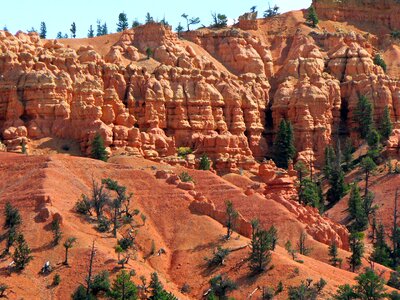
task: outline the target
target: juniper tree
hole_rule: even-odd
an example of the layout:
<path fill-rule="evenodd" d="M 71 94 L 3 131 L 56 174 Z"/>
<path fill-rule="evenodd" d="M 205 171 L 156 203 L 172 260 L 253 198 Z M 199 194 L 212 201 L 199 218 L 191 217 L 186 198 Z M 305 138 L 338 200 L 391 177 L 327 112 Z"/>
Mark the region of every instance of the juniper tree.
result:
<path fill-rule="evenodd" d="M 149 60 L 153 52 L 150 47 L 147 47 L 146 50 L 147 59 Z"/>
<path fill-rule="evenodd" d="M 286 121 L 285 119 L 282 119 L 279 126 L 278 132 L 277 132 L 273 147 L 274 153 L 273 157 L 275 162 L 277 166 L 283 168 L 287 168 L 290 160 L 293 160 L 296 152 L 294 145 L 293 129 L 290 121 Z"/>
<path fill-rule="evenodd" d="M 210 258 L 206 258 L 208 267 L 213 268 L 223 265 L 227 256 L 230 254 L 230 250 L 226 248 L 221 248 L 223 247 L 219 246 L 218 245 L 217 250 L 213 255 L 214 256 Z"/>
<path fill-rule="evenodd" d="M 41 39 L 45 39 L 47 34 L 47 30 L 45 22 L 41 22 L 40 28 L 40 32 L 39 35 Z"/>
<path fill-rule="evenodd" d="M 72 38 L 76 38 L 76 25 L 74 21 L 71 25 L 70 32 L 71 32 L 71 36 Z"/>
<path fill-rule="evenodd" d="M 387 66 L 385 61 L 379 53 L 377 54 L 376 54 L 373 60 L 374 64 L 381 67 L 386 74 L 387 68 Z"/>
<path fill-rule="evenodd" d="M 313 280 L 309 278 L 305 281 L 302 281 L 300 285 L 298 286 L 290 286 L 288 292 L 288 299 L 291 300 L 316 300 L 321 293 L 324 287 L 326 286 L 327 282 L 323 279 L 321 278 L 317 283 L 313 284 L 312 283 Z"/>
<path fill-rule="evenodd" d="M 234 229 L 235 229 L 237 220 L 239 215 L 237 211 L 235 209 L 232 202 L 231 201 L 227 201 L 225 202 L 226 208 L 226 222 L 225 224 L 227 228 L 227 232 L 226 239 L 230 239 Z"/>
<path fill-rule="evenodd" d="M 123 12 L 119 14 L 118 19 L 117 28 L 117 32 L 121 32 L 127 29 L 129 25 L 128 23 L 128 19 L 126 13 Z"/>

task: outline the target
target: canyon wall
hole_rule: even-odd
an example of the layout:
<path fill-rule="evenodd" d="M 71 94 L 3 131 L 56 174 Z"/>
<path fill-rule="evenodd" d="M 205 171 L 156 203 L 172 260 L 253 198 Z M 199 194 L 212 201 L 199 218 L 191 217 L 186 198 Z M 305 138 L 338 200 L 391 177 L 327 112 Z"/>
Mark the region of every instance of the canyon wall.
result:
<path fill-rule="evenodd" d="M 27 34 L 19 32 L 15 35 L 0 30 L 0 131 L 3 142 L 9 151 L 20 151 L 24 142 L 29 148 L 29 140 L 50 136 L 79 141 L 83 153 L 90 153 L 92 140 L 96 133 L 102 134 L 109 152 L 120 151 L 153 159 L 166 159 L 176 154 L 176 147 L 191 147 L 198 154 L 207 153 L 219 169 L 251 168 L 259 160 L 270 154 L 272 141 L 282 118 L 289 119 L 293 123 L 298 158 L 322 162 L 325 146 L 332 143 L 332 137 L 341 126 L 356 145 L 360 143 L 352 117 L 359 95 L 366 95 L 374 103 L 374 118 L 379 123 L 385 106 L 389 106 L 393 121 L 397 121 L 400 114 L 400 97 L 398 81 L 386 75 L 382 68 L 374 64 L 373 57 L 377 53 L 366 36 L 352 32 L 345 33 L 318 31 L 307 33 L 304 28 L 289 36 L 265 36 L 266 28 L 258 21 L 259 29 L 246 31 L 235 27 L 219 30 L 202 29 L 184 33 L 182 40 L 168 27 L 153 22 L 112 36 L 116 41 L 95 45 L 99 38 L 93 38 L 94 47 L 86 42 L 73 47 L 74 40 L 41 40 L 35 32 Z M 285 48 L 278 53 L 273 46 L 285 40 Z M 146 57 L 149 50 L 151 58 Z"/>

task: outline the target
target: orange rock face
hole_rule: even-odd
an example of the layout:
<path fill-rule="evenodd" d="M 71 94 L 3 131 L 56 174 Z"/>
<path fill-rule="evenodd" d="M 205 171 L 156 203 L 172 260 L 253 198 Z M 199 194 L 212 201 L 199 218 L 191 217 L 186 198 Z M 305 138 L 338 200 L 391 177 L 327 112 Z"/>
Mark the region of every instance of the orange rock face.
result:
<path fill-rule="evenodd" d="M 235 172 L 256 167 L 255 159 L 261 160 L 271 153 L 271 145 L 282 117 L 289 119 L 293 125 L 298 158 L 308 161 L 322 162 L 325 147 L 332 142 L 332 135 L 340 128 L 344 128 L 355 144 L 359 143 L 352 117 L 359 95 L 366 95 L 373 103 L 376 122 L 382 117 L 384 107 L 388 104 L 394 121 L 400 117 L 399 82 L 386 75 L 382 69 L 372 62 L 376 52 L 367 36 L 356 33 L 332 33 L 317 31 L 307 34 L 301 29 L 284 37 L 262 33 L 266 24 L 248 15 L 235 27 L 213 31 L 205 29 L 183 33 L 185 40 L 181 40 L 168 26 L 152 23 L 113 36 L 99 47 L 96 42 L 76 45 L 73 41 L 63 40 L 66 45 L 56 40 L 43 41 L 35 34 L 0 32 L 0 130 L 3 141 L 9 151 L 20 151 L 24 142 L 29 149 L 29 140 L 51 136 L 79 141 L 83 153 L 91 153 L 90 143 L 97 132 L 101 134 L 110 153 L 117 151 L 159 160 L 169 157 L 169 161 L 176 163 L 176 147 L 191 147 L 198 155 L 205 152 L 212 159 L 215 169 L 226 169 Z M 246 28 L 245 21 L 253 22 L 258 28 Z M 152 59 L 146 58 L 148 51 Z"/>

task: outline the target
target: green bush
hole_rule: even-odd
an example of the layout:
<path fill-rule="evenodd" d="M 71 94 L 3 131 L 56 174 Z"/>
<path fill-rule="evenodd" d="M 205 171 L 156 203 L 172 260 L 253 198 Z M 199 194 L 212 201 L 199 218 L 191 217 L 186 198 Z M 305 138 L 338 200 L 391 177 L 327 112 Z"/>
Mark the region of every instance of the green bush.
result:
<path fill-rule="evenodd" d="M 192 153 L 194 151 L 189 147 L 178 147 L 177 149 L 177 153 L 179 157 L 185 158 L 186 156 L 187 155 Z"/>
<path fill-rule="evenodd" d="M 134 244 L 132 239 L 128 238 L 122 238 L 118 240 L 118 244 L 122 249 L 126 251 L 127 250 L 131 247 L 134 245 L 132 244 Z"/>
<path fill-rule="evenodd" d="M 103 217 L 101 217 L 98 222 L 99 222 L 97 226 L 97 230 L 100 232 L 108 232 L 110 229 L 111 223 L 107 218 Z"/>
<path fill-rule="evenodd" d="M 89 199 L 86 195 L 82 194 L 81 197 L 81 199 L 76 202 L 74 209 L 77 213 L 84 215 L 88 215 L 90 212 L 91 208 L 91 204 Z"/>
<path fill-rule="evenodd" d="M 61 276 L 59 274 L 55 274 L 53 278 L 53 284 L 54 286 L 58 286 L 60 284 L 61 280 Z"/>
<path fill-rule="evenodd" d="M 384 71 L 385 73 L 387 69 L 387 67 L 386 63 L 380 54 L 376 54 L 373 61 L 375 65 L 381 66 Z"/>
<path fill-rule="evenodd" d="M 180 180 L 183 182 L 194 182 L 193 178 L 186 172 L 182 172 L 179 176 Z"/>

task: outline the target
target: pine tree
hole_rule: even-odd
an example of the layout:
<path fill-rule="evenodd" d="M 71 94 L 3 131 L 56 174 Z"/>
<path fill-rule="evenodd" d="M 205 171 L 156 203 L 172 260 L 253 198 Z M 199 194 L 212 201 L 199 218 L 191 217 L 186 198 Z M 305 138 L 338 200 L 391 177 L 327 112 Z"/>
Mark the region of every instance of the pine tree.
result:
<path fill-rule="evenodd" d="M 25 268 L 26 266 L 33 258 L 30 254 L 31 254 L 31 251 L 22 234 L 19 234 L 16 240 L 16 245 L 15 250 L 13 255 L 13 259 L 15 263 L 15 266 L 17 270 L 21 270 Z"/>
<path fill-rule="evenodd" d="M 108 28 L 106 22 L 101 26 L 101 35 L 107 35 L 108 33 Z"/>
<path fill-rule="evenodd" d="M 89 28 L 87 37 L 89 38 L 93 38 L 94 36 L 94 32 L 93 27 L 94 26 L 90 25 L 90 28 Z"/>
<path fill-rule="evenodd" d="M 132 28 L 134 28 L 139 26 L 142 25 L 136 18 L 132 23 L 131 29 Z"/>
<path fill-rule="evenodd" d="M 365 188 L 364 197 L 367 196 L 368 192 L 369 184 L 369 178 L 372 172 L 375 170 L 377 166 L 371 157 L 367 156 L 368 157 L 363 158 L 360 165 L 361 167 L 361 168 L 365 174 Z"/>
<path fill-rule="evenodd" d="M 357 295 L 354 290 L 355 289 L 348 284 L 346 284 L 338 287 L 338 289 L 335 294 L 333 299 L 336 300 L 353 300 L 357 299 Z"/>
<path fill-rule="evenodd" d="M 22 223 L 21 216 L 18 209 L 16 207 L 12 206 L 10 202 L 6 202 L 5 207 L 4 216 L 5 214 L 5 219 L 4 226 L 2 226 L 6 229 L 11 228 L 15 228 L 21 224 Z"/>
<path fill-rule="evenodd" d="M 371 268 L 367 268 L 365 272 L 357 276 L 356 279 L 358 283 L 355 287 L 355 290 L 357 295 L 357 299 L 386 299 L 386 290 L 384 286 L 384 280 L 377 275 Z"/>
<path fill-rule="evenodd" d="M 204 153 L 203 153 L 200 160 L 199 165 L 199 169 L 202 170 L 210 170 L 210 161 L 206 154 Z"/>
<path fill-rule="evenodd" d="M 350 250 L 352 254 L 348 259 L 352 272 L 355 272 L 356 269 L 361 266 L 362 262 L 361 260 L 363 256 L 364 252 L 364 245 L 362 241 L 363 239 L 363 234 L 358 232 L 357 232 L 350 234 L 350 238 L 349 242 L 350 246 Z"/>
<path fill-rule="evenodd" d="M 63 37 L 62 32 L 58 32 L 56 38 L 57 39 L 62 39 Z"/>
<path fill-rule="evenodd" d="M 314 6 L 311 5 L 308 10 L 308 13 L 306 19 L 310 26 L 314 28 L 318 25 L 319 21 L 317 14 L 315 10 Z"/>
<path fill-rule="evenodd" d="M 195 25 L 200 23 L 200 18 L 196 17 L 189 18 L 189 16 L 185 13 L 180 16 L 185 19 L 187 24 L 187 31 L 190 31 L 190 25 Z M 182 29 L 183 31 L 183 28 Z"/>
<path fill-rule="evenodd" d="M 379 53 L 377 54 L 376 54 L 373 60 L 374 64 L 381 67 L 386 74 L 387 66 L 385 61 Z"/>
<path fill-rule="evenodd" d="M 293 160 L 296 151 L 294 145 L 293 129 L 290 121 L 287 121 L 283 118 L 280 123 L 279 127 L 274 143 L 274 160 L 277 166 L 283 168 L 287 168 L 290 160 Z"/>
<path fill-rule="evenodd" d="M 227 232 L 226 239 L 228 240 L 231 236 L 236 226 L 236 222 L 238 217 L 238 213 L 235 209 L 232 202 L 230 201 L 226 201 L 225 206 L 226 204 L 226 222 Z"/>
<path fill-rule="evenodd" d="M 71 25 L 70 32 L 71 32 L 71 36 L 72 38 L 76 38 L 76 25 L 74 21 Z"/>
<path fill-rule="evenodd" d="M 40 29 L 40 33 L 39 35 L 41 39 L 45 39 L 47 34 L 47 31 L 45 22 L 41 22 Z"/>
<path fill-rule="evenodd" d="M 181 34 L 184 29 L 185 28 L 181 25 L 180 21 L 179 23 L 175 30 L 176 30 L 177 33 L 179 38 L 181 38 Z"/>
<path fill-rule="evenodd" d="M 339 264 L 339 267 L 341 267 L 342 259 L 338 257 L 338 250 L 337 243 L 334 241 L 333 240 L 329 247 L 329 251 L 328 253 L 330 257 L 329 262 L 330 262 L 332 266 L 337 267 Z"/>
<path fill-rule="evenodd" d="M 252 247 L 252 251 L 249 258 L 250 264 L 249 263 L 250 270 L 254 273 L 260 273 L 266 270 L 267 266 L 271 263 L 271 255 L 270 251 L 272 250 L 272 239 L 269 235 L 269 232 L 265 230 L 257 228 L 255 233 L 253 234 L 251 243 Z"/>
<path fill-rule="evenodd" d="M 54 245 L 58 245 L 61 239 L 62 235 L 61 229 L 60 227 L 60 223 L 58 218 L 57 218 L 53 220 L 51 224 L 51 229 L 53 233 L 53 243 Z"/>
<path fill-rule="evenodd" d="M 318 210 L 322 210 L 323 206 L 323 199 L 320 198 L 319 188 L 317 184 L 313 182 L 308 178 L 306 178 L 301 181 L 301 183 L 299 191 L 299 199 L 300 203 L 317 208 Z"/>
<path fill-rule="evenodd" d="M 152 51 L 150 47 L 147 47 L 146 50 L 147 59 L 149 60 L 153 52 Z"/>
<path fill-rule="evenodd" d="M 99 20 L 97 20 L 97 31 L 96 36 L 101 36 L 103 35 L 103 31 L 102 28 L 103 30 L 101 23 L 101 21 Z"/>
<path fill-rule="evenodd" d="M 117 32 L 121 32 L 125 30 L 129 27 L 127 15 L 123 12 L 119 14 L 118 20 L 119 20 L 117 24 Z"/>
<path fill-rule="evenodd" d="M 130 280 L 133 274 L 129 273 L 128 273 L 124 270 L 122 270 L 117 276 L 114 282 L 111 290 L 110 295 L 112 299 L 125 300 L 134 300 L 138 299 L 137 290 L 137 288 L 134 283 Z"/>
<path fill-rule="evenodd" d="M 69 249 L 71 249 L 75 243 L 77 239 L 74 237 L 69 237 L 64 243 L 63 245 L 65 249 L 65 259 L 63 263 L 65 265 L 69 265 L 68 260 L 68 253 Z"/>
<path fill-rule="evenodd" d="M 365 230 L 367 228 L 368 222 L 368 217 L 365 211 L 365 210 L 362 199 L 360 195 L 360 191 L 359 187 L 355 184 L 354 184 L 351 191 L 349 200 L 348 204 L 348 208 L 351 219 L 353 219 L 354 220 L 351 226 L 351 230 L 356 232 Z"/>
<path fill-rule="evenodd" d="M 350 139 L 347 139 L 345 143 L 343 154 L 343 160 L 345 164 L 345 170 L 348 171 L 351 169 L 353 159 L 353 155 L 352 154 L 354 150 L 354 148 Z"/>
<path fill-rule="evenodd" d="M 91 147 L 91 156 L 92 158 L 104 161 L 107 161 L 107 154 L 103 139 L 99 133 L 97 133 L 94 138 Z"/>
<path fill-rule="evenodd" d="M 298 243 L 297 242 L 298 252 L 302 255 L 306 255 L 310 254 L 310 253 L 312 249 L 307 246 L 306 243 L 307 235 L 304 231 L 302 232 L 301 232 Z"/>
<path fill-rule="evenodd" d="M 365 140 L 368 135 L 368 134 L 373 127 L 374 126 L 373 117 L 373 108 L 371 103 L 368 99 L 368 98 L 364 96 L 360 96 L 355 111 L 354 109 L 353 121 L 355 122 L 357 131 L 359 132 L 361 138 Z"/>
<path fill-rule="evenodd" d="M 383 117 L 381 121 L 381 127 L 380 125 L 381 131 L 381 135 L 385 141 L 386 140 L 387 140 L 391 134 L 393 129 L 393 125 L 391 121 L 390 115 L 390 111 L 388 106 L 386 104 L 384 111 Z"/>
<path fill-rule="evenodd" d="M 151 23 L 155 22 L 154 21 L 153 17 L 151 16 L 149 12 L 148 12 L 145 17 L 145 22 L 146 24 Z"/>
<path fill-rule="evenodd" d="M 210 295 L 208 299 L 228 299 L 227 296 L 228 292 L 229 292 L 236 289 L 237 287 L 236 283 L 226 277 L 222 277 L 222 275 L 217 275 L 210 280 Z M 210 296 L 212 297 L 214 298 L 210 298 Z"/>
<path fill-rule="evenodd" d="M 376 239 L 374 245 L 374 250 L 372 254 L 371 255 L 371 260 L 378 263 L 388 267 L 391 265 L 390 254 L 390 248 L 387 244 L 385 240 L 385 229 L 383 224 L 380 224 L 377 229 L 376 232 Z"/>
<path fill-rule="evenodd" d="M 325 164 L 323 169 L 324 173 L 326 179 L 330 180 L 331 178 L 334 167 L 334 166 L 336 159 L 336 155 L 334 149 L 331 145 L 328 145 L 325 149 Z"/>
<path fill-rule="evenodd" d="M 331 206 L 336 203 L 345 195 L 347 191 L 347 187 L 345 183 L 343 170 L 340 165 L 336 165 L 334 169 L 332 170 L 331 179 L 329 180 L 331 187 L 328 191 L 327 197 L 329 202 Z"/>

